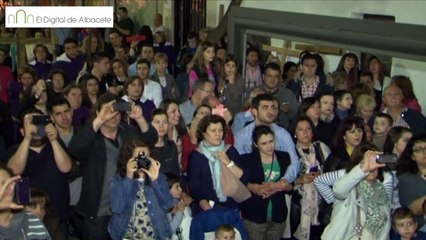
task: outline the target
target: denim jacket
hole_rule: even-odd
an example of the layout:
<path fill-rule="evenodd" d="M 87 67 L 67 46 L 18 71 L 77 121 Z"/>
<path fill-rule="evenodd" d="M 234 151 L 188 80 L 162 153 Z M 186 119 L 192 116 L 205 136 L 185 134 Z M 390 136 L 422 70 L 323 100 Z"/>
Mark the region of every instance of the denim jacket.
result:
<path fill-rule="evenodd" d="M 111 189 L 110 202 L 112 215 L 108 230 L 113 240 L 121 240 L 125 235 L 131 216 L 134 207 L 133 206 L 137 198 L 137 193 L 141 187 L 144 188 L 144 192 L 148 206 L 148 211 L 155 234 L 156 239 L 166 239 L 172 235 L 172 230 L 167 217 L 168 210 L 172 208 L 174 203 L 167 184 L 165 175 L 161 173 L 156 181 L 149 181 L 145 182 L 135 179 L 131 179 L 127 177 L 123 178 L 119 176 L 114 177 L 111 183 Z"/>

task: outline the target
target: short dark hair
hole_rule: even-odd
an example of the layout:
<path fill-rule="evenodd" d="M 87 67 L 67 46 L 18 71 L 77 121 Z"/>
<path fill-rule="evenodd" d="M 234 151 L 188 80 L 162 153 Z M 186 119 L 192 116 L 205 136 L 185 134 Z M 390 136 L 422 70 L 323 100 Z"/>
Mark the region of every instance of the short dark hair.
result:
<path fill-rule="evenodd" d="M 305 52 L 301 57 L 300 64 L 302 64 L 307 60 L 316 60 L 314 61 L 318 64 L 317 60 L 319 59 L 315 56 L 316 55 L 309 53 L 311 52 Z"/>
<path fill-rule="evenodd" d="M 276 63 L 275 62 L 271 62 L 271 63 L 266 64 L 264 68 L 264 70 L 265 74 L 267 70 L 270 69 L 274 71 L 278 71 L 281 72 L 280 66 Z"/>
<path fill-rule="evenodd" d="M 383 147 L 383 152 L 386 153 L 392 153 L 396 143 L 397 143 L 404 133 L 411 133 L 411 130 L 408 128 L 400 126 L 394 126 L 396 127 L 392 127 L 387 134 L 386 137 Z"/>
<path fill-rule="evenodd" d="M 373 73 L 369 71 L 364 71 L 366 72 L 362 72 L 360 75 L 360 77 L 367 77 L 365 76 L 372 78 L 370 79 L 374 80 Z"/>
<path fill-rule="evenodd" d="M 96 118 L 97 114 L 97 111 L 100 111 L 103 105 L 115 100 L 116 101 L 120 100 L 119 99 L 118 96 L 115 95 L 109 92 L 106 92 L 99 97 L 96 102 L 93 106 L 91 112 L 91 121 L 92 121 Z"/>
<path fill-rule="evenodd" d="M 63 96 L 67 96 L 71 91 L 73 89 L 80 89 L 82 92 L 83 94 L 83 89 L 78 85 L 76 83 L 72 83 L 68 85 L 64 88 L 64 89 L 62 93 Z"/>
<path fill-rule="evenodd" d="M 164 173 L 166 176 L 169 189 L 171 189 L 174 184 L 176 183 L 180 183 L 180 177 L 178 175 L 171 173 Z"/>
<path fill-rule="evenodd" d="M 199 107 L 198 106 L 194 112 L 193 117 L 193 118 L 195 117 L 200 109 L 204 107 L 205 108 L 211 109 L 210 110 L 211 113 L 212 111 L 212 107 L 209 105 L 205 104 L 201 104 Z"/>
<path fill-rule="evenodd" d="M 186 38 L 188 39 L 192 39 L 197 37 L 198 35 L 195 31 L 191 31 L 187 33 Z"/>
<path fill-rule="evenodd" d="M 141 64 L 146 64 L 148 67 L 149 70 L 151 66 L 151 62 L 147 59 L 143 58 L 141 60 L 140 58 L 137 62 L 136 67 Z"/>
<path fill-rule="evenodd" d="M 109 59 L 109 57 L 106 53 L 102 52 L 99 52 L 91 55 L 92 67 L 95 62 L 98 63 L 104 59 Z"/>
<path fill-rule="evenodd" d="M 260 53 L 258 49 L 254 47 L 249 47 L 246 51 L 246 56 L 250 55 L 249 54 L 249 53 L 254 52 L 256 52 L 259 56 L 260 54 Z"/>
<path fill-rule="evenodd" d="M 408 218 L 414 221 L 415 222 L 417 222 L 415 217 L 413 213 L 409 208 L 405 207 L 401 207 L 396 209 L 395 209 L 393 213 L 392 214 L 392 225 L 395 226 L 395 222 L 399 220 L 406 219 Z"/>
<path fill-rule="evenodd" d="M 152 121 L 155 116 L 160 115 L 165 115 L 167 118 L 167 113 L 164 109 L 158 108 L 156 109 L 154 109 L 151 114 L 150 117 L 150 121 Z"/>
<path fill-rule="evenodd" d="M 385 118 L 388 122 L 390 127 L 391 126 L 392 126 L 394 121 L 393 120 L 391 116 L 389 114 L 381 112 L 377 112 L 379 113 L 376 113 L 375 118 Z"/>
<path fill-rule="evenodd" d="M 41 47 L 42 48 L 45 50 L 46 54 L 49 54 L 49 50 L 48 49 L 44 44 L 40 43 L 39 43 L 34 46 L 33 51 L 34 57 L 36 54 L 36 49 Z"/>
<path fill-rule="evenodd" d="M 118 11 L 119 10 L 120 10 L 124 12 L 124 13 L 128 13 L 128 11 L 126 7 L 119 7 Z"/>
<path fill-rule="evenodd" d="M 252 109 L 254 109 L 258 110 L 259 106 L 261 101 L 275 101 L 275 99 L 272 95 L 264 93 L 265 94 L 260 94 L 253 98 L 251 102 Z"/>
<path fill-rule="evenodd" d="M 63 78 L 65 83 L 67 82 L 67 79 L 64 71 L 60 69 L 54 69 L 50 71 L 48 75 L 48 79 L 52 79 L 54 75 L 59 74 L 61 74 Z"/>
<path fill-rule="evenodd" d="M 293 137 L 294 142 L 297 142 L 296 135 L 295 137 L 296 129 L 299 123 L 304 121 L 308 122 L 311 128 L 312 132 L 313 135 L 314 133 L 315 126 L 312 120 L 308 117 L 304 115 L 303 116 L 299 116 L 295 121 L 293 121 L 290 127 L 290 133 Z"/>
<path fill-rule="evenodd" d="M 306 113 L 312 105 L 314 105 L 317 101 L 319 104 L 319 99 L 315 97 L 306 97 L 308 98 L 304 98 L 300 104 L 298 114 L 299 117 L 304 116 L 306 116 Z"/>
<path fill-rule="evenodd" d="M 61 97 L 62 98 L 55 98 L 49 101 L 49 103 L 47 105 L 47 110 L 49 114 L 53 114 L 53 108 L 57 106 L 67 105 L 70 109 L 71 107 L 69 103 L 65 98 Z"/>
<path fill-rule="evenodd" d="M 275 136 L 275 134 L 274 132 L 269 126 L 265 125 L 259 125 L 254 128 L 252 135 L 252 140 L 253 144 L 257 143 L 257 142 L 261 136 L 266 135 L 270 135 Z"/>
<path fill-rule="evenodd" d="M 72 38 L 66 38 L 64 41 L 63 46 L 67 45 L 65 44 L 74 43 L 77 47 L 78 45 L 78 43 L 76 39 Z"/>
<path fill-rule="evenodd" d="M 205 133 L 210 124 L 212 124 L 221 123 L 221 124 L 223 128 L 223 135 L 222 139 L 225 139 L 227 130 L 227 128 L 225 120 L 221 116 L 212 114 L 210 115 L 204 116 L 200 121 L 198 126 L 196 134 L 198 142 L 201 142 L 203 139 L 203 133 Z"/>
<path fill-rule="evenodd" d="M 193 85 L 192 90 L 193 88 L 193 92 L 194 92 L 203 88 L 204 88 L 205 84 L 209 83 L 212 84 L 214 83 L 207 78 L 205 77 L 200 77 Z"/>
<path fill-rule="evenodd" d="M 334 95 L 335 101 L 336 104 L 338 100 L 339 101 L 342 100 L 343 96 L 347 94 L 350 94 L 352 96 L 350 92 L 346 90 L 337 90 L 339 91 L 335 91 Z"/>

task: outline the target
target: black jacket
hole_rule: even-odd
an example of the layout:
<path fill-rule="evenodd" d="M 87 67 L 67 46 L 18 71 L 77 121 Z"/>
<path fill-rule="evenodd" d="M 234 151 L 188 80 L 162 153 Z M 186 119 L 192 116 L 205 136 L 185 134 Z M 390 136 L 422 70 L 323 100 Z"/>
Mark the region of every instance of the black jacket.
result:
<path fill-rule="evenodd" d="M 243 218 L 255 223 L 262 224 L 267 222 L 267 210 L 269 201 L 272 201 L 272 221 L 278 223 L 283 223 L 286 219 L 288 209 L 285 203 L 285 192 L 281 191 L 274 194 L 268 198 L 264 199 L 260 196 L 253 193 L 249 199 L 241 203 L 240 206 Z M 255 148 L 252 153 L 241 155 L 241 162 L 248 175 L 248 180 L 245 184 L 251 183 L 260 184 L 265 181 L 264 173 L 259 151 Z M 290 156 L 287 152 L 275 151 L 276 156 L 280 167 L 280 179 L 282 178 L 291 162 L 290 160 Z"/>
<path fill-rule="evenodd" d="M 76 211 L 80 214 L 86 217 L 96 217 L 99 208 L 103 187 L 107 160 L 105 143 L 104 138 L 100 131 L 96 132 L 93 130 L 92 123 L 90 122 L 73 137 L 69 145 L 69 150 L 73 156 L 79 159 L 84 169 L 81 196 L 79 201 L 76 207 Z M 157 134 L 155 129 L 151 125 L 147 132 L 143 133 L 135 127 L 123 124 L 119 126 L 118 134 L 124 142 L 129 136 L 139 136 L 143 141 L 149 145 L 153 145 L 157 140 Z"/>

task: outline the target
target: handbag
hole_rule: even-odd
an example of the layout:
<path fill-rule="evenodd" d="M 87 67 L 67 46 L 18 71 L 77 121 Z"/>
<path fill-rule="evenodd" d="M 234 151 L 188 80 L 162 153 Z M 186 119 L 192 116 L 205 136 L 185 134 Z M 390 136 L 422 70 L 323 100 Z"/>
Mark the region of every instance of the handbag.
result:
<path fill-rule="evenodd" d="M 222 167 L 221 182 L 222 191 L 225 196 L 233 198 L 237 203 L 240 203 L 246 200 L 251 197 L 251 193 L 250 192 L 247 188 L 229 169 L 224 163 L 221 163 Z"/>

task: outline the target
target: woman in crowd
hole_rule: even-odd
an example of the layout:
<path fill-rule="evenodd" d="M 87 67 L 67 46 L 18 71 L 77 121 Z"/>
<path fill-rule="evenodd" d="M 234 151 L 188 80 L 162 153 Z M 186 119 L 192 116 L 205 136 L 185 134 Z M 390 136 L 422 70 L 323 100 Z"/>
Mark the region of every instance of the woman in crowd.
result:
<path fill-rule="evenodd" d="M 236 149 L 232 146 L 225 145 L 226 125 L 225 120 L 221 117 L 217 115 L 208 115 L 201 119 L 197 129 L 198 148 L 190 154 L 188 164 L 188 182 L 190 191 L 194 201 L 194 214 L 213 208 L 219 207 L 238 208 L 237 202 L 230 196 L 225 195 L 227 184 L 223 184 L 222 176 L 228 172 L 232 175 L 227 177 L 234 178 L 237 184 L 243 175 L 243 171 L 240 167 L 239 155 Z"/>
<path fill-rule="evenodd" d="M 151 125 L 156 129 L 158 136 L 158 140 L 154 145 L 152 149 L 152 154 L 161 164 L 161 172 L 166 173 L 171 173 L 177 176 L 180 176 L 180 168 L 178 158 L 178 151 L 176 145 L 173 140 L 169 140 L 167 136 L 169 123 L 167 114 L 165 110 L 161 109 L 156 109 L 152 112 L 151 119 Z"/>
<path fill-rule="evenodd" d="M 341 58 L 336 69 L 336 72 L 344 72 L 348 74 L 348 87 L 350 88 L 354 86 L 359 80 L 359 64 L 358 57 L 353 53 L 345 53 Z"/>
<path fill-rule="evenodd" d="M 48 96 L 46 92 L 46 85 L 44 80 L 40 79 L 35 83 L 31 84 L 26 92 L 24 92 L 24 96 L 21 102 L 19 112 L 20 114 L 31 108 L 35 108 L 37 109 L 46 115 L 48 114 L 47 112 L 47 108 Z"/>
<path fill-rule="evenodd" d="M 284 231 L 287 214 L 287 208 L 285 204 L 285 193 L 280 182 L 290 164 L 290 156 L 287 152 L 275 151 L 275 136 L 270 127 L 264 125 L 256 126 L 253 132 L 253 152 L 241 156 L 241 160 L 245 163 L 245 170 L 249 172 L 246 183 L 252 195 L 250 198 L 242 203 L 240 207 L 245 226 L 248 232 L 250 239 L 280 239 Z"/>
<path fill-rule="evenodd" d="M 296 75 L 298 68 L 297 64 L 293 62 L 289 61 L 285 63 L 283 67 L 282 81 L 282 86 L 284 87 L 290 82 L 294 82 L 296 78 Z"/>
<path fill-rule="evenodd" d="M 205 77 L 214 83 L 215 87 L 215 93 L 217 96 L 217 82 L 213 65 L 214 65 L 215 53 L 214 45 L 207 41 L 203 41 L 205 42 L 200 43 L 194 56 L 192 60 L 193 66 L 189 74 L 189 97 L 193 96 L 192 95 L 192 87 L 195 82 L 201 77 Z"/>
<path fill-rule="evenodd" d="M 160 239 L 165 239 L 169 237 L 173 234 L 167 218 L 167 211 L 173 207 L 174 203 L 173 198 L 169 192 L 165 175 L 159 171 L 162 164 L 150 157 L 150 152 L 148 147 L 139 138 L 129 138 L 123 145 L 120 151 L 117 167 L 117 176 L 114 177 L 110 185 L 111 192 L 110 199 L 110 203 L 112 215 L 108 230 L 113 240 L 130 239 L 145 239 L 149 240 Z M 149 164 L 140 164 L 142 154 L 147 158 L 143 162 L 149 161 Z"/>
<path fill-rule="evenodd" d="M 313 97 L 309 97 L 303 99 L 299 107 L 299 117 L 307 116 L 312 122 L 314 126 L 313 130 L 313 141 L 320 141 L 326 144 L 326 145 L 330 145 L 332 141 L 333 134 L 329 134 L 335 132 L 336 128 L 330 123 L 324 122 L 321 120 L 321 116 L 320 103 L 318 99 Z"/>
<path fill-rule="evenodd" d="M 322 173 L 325 161 L 330 153 L 329 149 L 323 142 L 313 142 L 314 134 L 314 125 L 312 121 L 309 117 L 300 117 L 294 124 L 293 130 L 295 138 L 295 142 L 296 150 L 300 159 L 301 168 L 298 177 L 294 183 L 294 189 L 292 197 L 290 221 L 292 232 L 297 239 L 318 239 L 322 232 L 324 226 L 321 226 L 318 218 L 320 209 L 319 206 L 321 198 L 313 184 L 313 180 Z"/>
<path fill-rule="evenodd" d="M 350 159 L 353 149 L 365 140 L 365 133 L 363 120 L 357 117 L 348 117 L 340 123 L 335 134 L 331 147 L 332 152 L 331 153 L 324 165 L 324 172 L 335 171 L 341 169 L 346 169 Z"/>
<path fill-rule="evenodd" d="M 371 55 L 373 56 L 370 56 L 367 62 L 368 62 L 368 71 L 372 73 L 373 77 L 374 87 L 374 89 L 376 96 L 382 96 L 382 91 L 388 86 L 389 86 L 391 80 L 387 75 L 386 77 L 380 60 L 377 56 Z M 382 103 L 381 98 L 377 98 L 377 106 L 379 109 Z"/>
<path fill-rule="evenodd" d="M 403 101 L 405 106 L 410 109 L 417 111 L 421 113 L 421 107 L 414 92 L 412 82 L 408 77 L 401 75 L 396 75 L 398 76 L 393 76 L 391 80 L 391 84 L 393 84 L 397 86 L 401 89 L 403 96 Z"/>
<path fill-rule="evenodd" d="M 128 66 L 126 62 L 122 60 L 118 59 L 113 59 L 111 63 L 112 64 L 112 68 L 114 75 L 114 79 L 117 86 L 117 89 L 119 93 L 122 93 L 124 89 L 124 85 L 126 81 L 128 76 L 127 73 Z"/>
<path fill-rule="evenodd" d="M 82 42 L 82 46 L 81 50 L 84 55 L 85 53 L 85 58 L 86 60 L 90 60 L 91 55 L 97 53 L 103 52 L 104 50 L 104 43 L 100 36 L 97 34 L 90 34 L 85 37 L 84 38 Z"/>
<path fill-rule="evenodd" d="M 320 106 L 321 120 L 324 122 L 331 123 L 335 128 L 336 126 L 336 129 L 339 124 L 340 120 L 334 113 L 334 107 L 335 103 L 334 96 L 332 92 L 324 92 L 318 96 L 318 98 L 320 102 Z"/>
<path fill-rule="evenodd" d="M 376 103 L 375 98 L 369 95 L 363 94 L 356 99 L 356 116 L 357 116 L 363 119 L 365 123 L 369 123 L 373 121 L 374 119 L 373 115 L 374 115 L 375 110 L 376 106 Z"/>
<path fill-rule="evenodd" d="M 335 111 L 335 115 L 339 117 L 340 120 L 344 120 L 346 118 L 350 115 L 350 111 L 352 107 L 353 101 L 352 97 L 349 91 L 345 90 L 339 90 L 334 93 L 335 100 L 336 104 Z"/>
<path fill-rule="evenodd" d="M 391 128 L 387 134 L 384 144 L 383 149 L 384 154 L 395 154 L 399 159 L 406 148 L 407 144 L 413 135 L 409 129 L 405 127 L 397 126 Z M 392 200 L 392 210 L 396 209 L 400 207 L 400 203 L 398 193 L 398 178 L 394 177 L 394 188 Z M 395 164 L 388 165 L 392 170 L 392 174 L 395 176 L 396 173 L 395 168 Z"/>
<path fill-rule="evenodd" d="M 221 73 L 219 77 L 218 91 L 219 93 L 219 99 L 224 106 L 230 111 L 233 116 L 238 113 L 241 109 L 242 105 L 242 101 L 243 95 L 245 91 L 245 86 L 244 81 L 241 76 L 238 72 L 238 63 L 236 59 L 233 55 L 228 55 L 224 60 Z"/>
<path fill-rule="evenodd" d="M 86 74 L 81 77 L 79 81 L 79 84 L 83 90 L 83 102 L 82 104 L 90 109 L 92 108 L 92 107 L 96 102 L 98 98 L 100 93 L 99 90 L 99 79 L 95 76 L 91 74 Z"/>
<path fill-rule="evenodd" d="M 390 201 L 392 194 L 392 181 L 383 181 L 392 177 L 387 173 L 383 173 L 382 168 L 386 165 L 377 163 L 376 159 L 379 154 L 377 147 L 368 142 L 358 145 L 354 150 L 344 176 L 339 179 L 333 186 L 333 190 L 336 201 L 333 205 L 333 209 L 330 223 L 322 234 L 321 239 L 333 240 L 350 239 L 367 239 L 384 240 L 388 239 L 389 233 L 391 227 L 390 212 Z"/>
<path fill-rule="evenodd" d="M 127 79 L 124 85 L 124 94 L 122 98 L 120 99 L 122 100 L 129 103 L 134 103 L 138 105 L 142 108 L 143 112 L 143 115 L 146 120 L 150 119 L 152 111 L 156 108 L 154 102 L 143 97 L 144 85 L 141 79 L 137 76 L 132 76 Z"/>
<path fill-rule="evenodd" d="M 177 101 L 172 99 L 163 99 L 162 103 L 160 104 L 159 108 L 164 110 L 167 113 L 168 121 L 167 137 L 175 143 L 178 151 L 178 155 L 179 163 L 180 167 L 182 167 L 181 163 L 182 151 L 182 140 L 183 136 L 187 133 L 186 128 L 184 125 L 183 119 L 180 114 L 179 105 Z"/>
<path fill-rule="evenodd" d="M 50 100 L 60 98 L 62 97 L 62 93 L 64 89 L 66 80 L 65 79 L 65 75 L 63 71 L 61 70 L 56 69 L 54 70 L 53 70 L 49 73 L 48 78 L 50 81 L 50 83 L 46 82 L 47 89 L 49 97 Z"/>
<path fill-rule="evenodd" d="M 73 83 L 65 87 L 63 93 L 64 97 L 70 104 L 73 114 L 72 125 L 75 127 L 80 127 L 84 126 L 85 122 L 89 119 L 90 115 L 90 109 L 87 107 L 82 105 L 83 98 L 82 93 L 83 91 L 81 87 Z"/>
<path fill-rule="evenodd" d="M 409 140 L 405 150 L 401 156 L 396 167 L 399 183 L 398 187 L 399 189 L 399 198 L 402 207 L 408 207 L 416 217 L 419 228 L 423 228 L 426 222 L 423 216 L 422 206 L 426 199 L 426 137 L 425 133 L 420 135 L 414 136 Z"/>
<path fill-rule="evenodd" d="M 43 44 L 40 43 L 36 45 L 35 46 L 33 50 L 34 57 L 35 57 L 33 61 L 29 62 L 29 64 L 33 69 L 36 73 L 37 79 L 45 79 L 48 77 L 49 73 L 51 70 L 52 62 L 48 60 L 51 55 L 47 47 Z"/>

